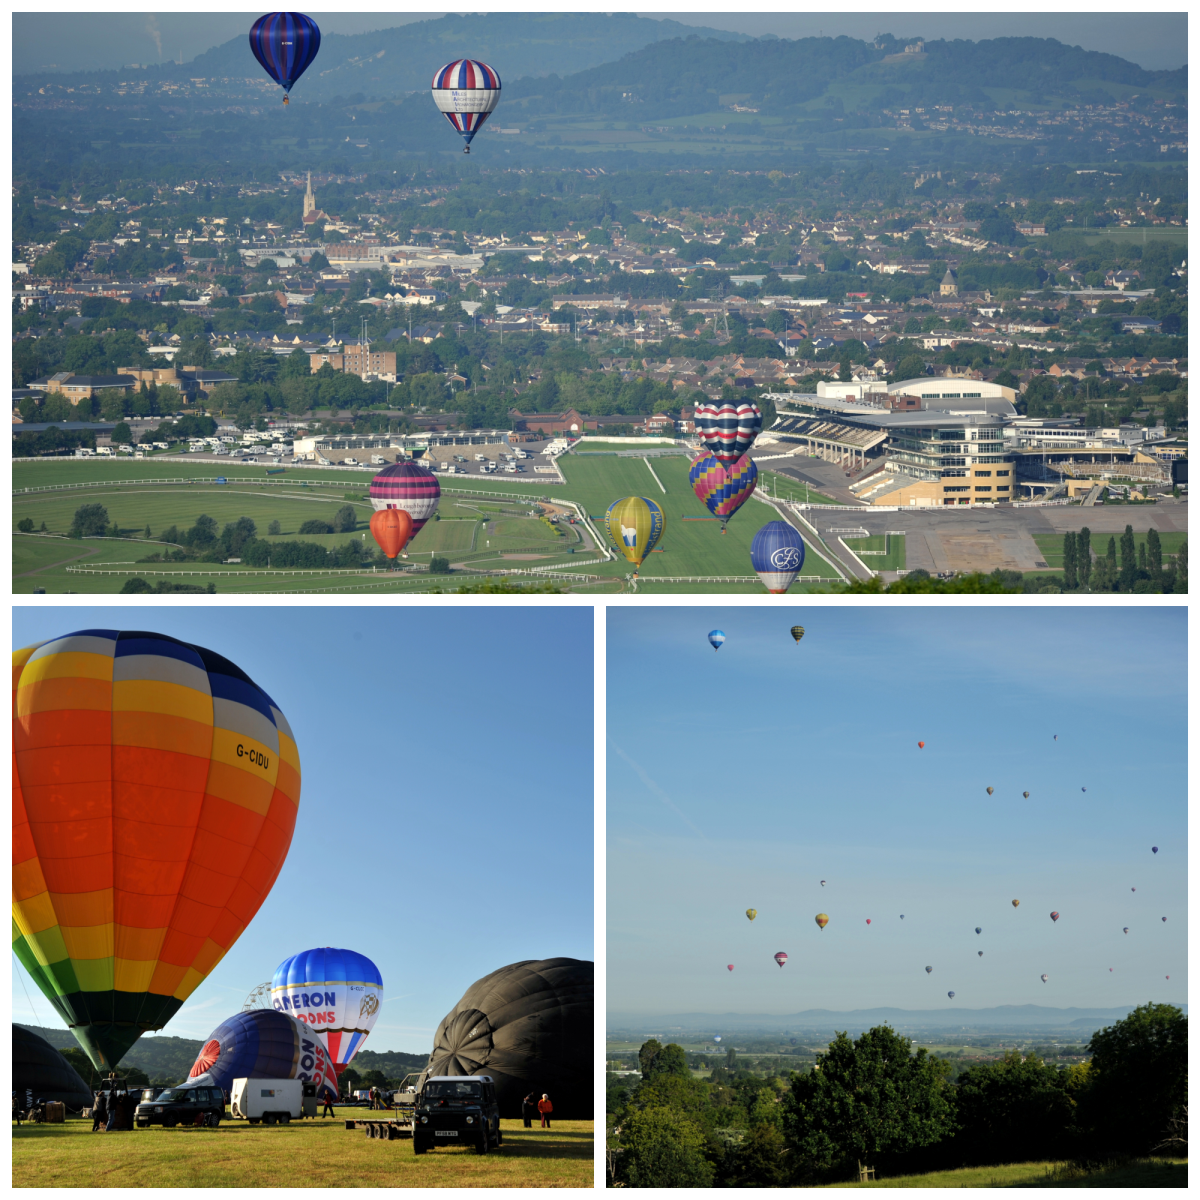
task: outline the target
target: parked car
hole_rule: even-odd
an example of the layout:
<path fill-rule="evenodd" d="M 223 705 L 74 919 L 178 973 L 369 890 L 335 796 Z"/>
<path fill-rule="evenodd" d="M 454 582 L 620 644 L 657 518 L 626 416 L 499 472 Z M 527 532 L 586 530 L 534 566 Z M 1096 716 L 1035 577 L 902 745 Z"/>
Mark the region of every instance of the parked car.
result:
<path fill-rule="evenodd" d="M 225 1115 L 224 1096 L 220 1088 L 200 1087 L 184 1088 L 179 1087 L 167 1089 L 150 1101 L 142 1100 L 135 1108 L 135 1123 L 138 1128 L 147 1128 L 153 1125 L 161 1125 L 165 1128 L 172 1128 L 181 1124 L 190 1125 L 200 1124 L 216 1126 Z"/>
<path fill-rule="evenodd" d="M 415 1154 L 421 1154 L 438 1146 L 472 1144 L 478 1154 L 486 1154 L 491 1147 L 499 1148 L 502 1142 L 498 1104 L 492 1077 L 485 1075 L 472 1076 L 432 1077 L 425 1080 L 414 1108 L 413 1143 Z"/>

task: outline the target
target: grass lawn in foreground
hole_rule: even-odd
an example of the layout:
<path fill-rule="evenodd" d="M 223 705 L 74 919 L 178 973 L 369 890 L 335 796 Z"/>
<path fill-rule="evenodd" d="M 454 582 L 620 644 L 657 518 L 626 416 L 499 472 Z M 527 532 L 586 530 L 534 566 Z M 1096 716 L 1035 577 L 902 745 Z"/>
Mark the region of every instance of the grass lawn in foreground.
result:
<path fill-rule="evenodd" d="M 1047 1187 L 1144 1188 L 1187 1187 L 1187 1159 L 1142 1159 L 1087 1173 L 1066 1163 L 1036 1162 L 990 1166 L 886 1179 L 865 1183 L 843 1183 L 830 1186 L 862 1188 L 948 1188 Z"/>
<path fill-rule="evenodd" d="M 482 1156 L 465 1147 L 446 1148 L 416 1157 L 410 1140 L 369 1140 L 362 1131 L 346 1131 L 343 1120 L 306 1120 L 269 1128 L 227 1119 L 217 1129 L 157 1128 L 121 1133 L 91 1134 L 91 1121 L 75 1119 L 60 1125 L 26 1125 L 12 1128 L 12 1187 L 210 1187 L 591 1187 L 593 1182 L 593 1123 L 589 1121 L 556 1121 L 552 1130 L 524 1129 L 521 1120 L 502 1120 L 503 1146 Z M 365 1115 L 365 1110 L 337 1109 L 339 1116 Z"/>

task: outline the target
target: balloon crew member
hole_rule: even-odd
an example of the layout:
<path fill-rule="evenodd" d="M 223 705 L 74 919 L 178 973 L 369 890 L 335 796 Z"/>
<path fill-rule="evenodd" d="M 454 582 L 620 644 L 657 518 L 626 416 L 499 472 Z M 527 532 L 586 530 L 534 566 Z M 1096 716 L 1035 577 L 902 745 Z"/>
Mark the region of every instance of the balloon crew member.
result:
<path fill-rule="evenodd" d="M 108 1113 L 108 1103 L 105 1091 L 101 1089 L 95 1095 L 92 1112 L 93 1118 L 93 1124 L 92 1131 L 95 1132 L 105 1124 Z"/>
<path fill-rule="evenodd" d="M 322 1114 L 322 1119 L 326 1116 L 332 1117 L 336 1119 L 336 1115 L 333 1108 L 333 1100 L 330 1092 L 326 1089 L 324 1103 L 324 1108 Z"/>
<path fill-rule="evenodd" d="M 537 1101 L 536 1094 L 531 1091 L 522 1099 L 521 1112 L 525 1128 L 532 1128 L 532 1119 L 537 1110 Z"/>
<path fill-rule="evenodd" d="M 553 1106 L 547 1094 L 543 1094 L 541 1099 L 538 1103 L 537 1108 L 541 1115 L 541 1126 L 547 1129 L 551 1127 L 551 1114 L 553 1110 Z"/>

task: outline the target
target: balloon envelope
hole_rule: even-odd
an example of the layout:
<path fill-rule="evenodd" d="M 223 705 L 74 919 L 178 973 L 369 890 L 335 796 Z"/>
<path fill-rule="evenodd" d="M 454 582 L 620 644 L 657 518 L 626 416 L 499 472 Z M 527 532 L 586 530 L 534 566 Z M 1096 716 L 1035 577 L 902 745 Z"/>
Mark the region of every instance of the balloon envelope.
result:
<path fill-rule="evenodd" d="M 412 532 L 414 537 L 435 514 L 440 500 L 440 485 L 431 471 L 418 463 L 408 460 L 403 460 L 390 465 L 373 477 L 369 490 L 370 501 L 376 510 L 399 509 L 406 511 L 412 519 Z"/>
<path fill-rule="evenodd" d="M 735 969 L 733 964 L 728 964 L 727 966 L 727 970 L 731 972 Z"/>
<path fill-rule="evenodd" d="M 250 48 L 261 66 L 288 93 L 315 58 L 320 47 L 321 37 L 320 30 L 312 19 L 301 13 L 270 13 L 259 18 L 253 25 L 249 35 Z"/>
<path fill-rule="evenodd" d="M 926 744 L 922 741 L 917 742 L 918 746 L 918 747 L 923 749 L 925 745 Z"/>
<path fill-rule="evenodd" d="M 411 517 L 406 511 L 395 508 L 377 510 L 372 514 L 369 527 L 373 537 L 387 558 L 394 560 L 404 549 L 413 534 L 413 523 Z"/>
<path fill-rule="evenodd" d="M 65 1104 L 71 1110 L 79 1110 L 90 1105 L 93 1099 L 93 1094 L 87 1083 L 61 1053 L 41 1037 L 17 1024 L 12 1024 L 13 1046 L 11 1065 L 12 1088 L 17 1094 L 21 1107 L 24 1103 L 26 1092 L 31 1091 L 34 1097 Z"/>
<path fill-rule="evenodd" d="M 1043 973 L 1040 977 L 1042 982 L 1045 983 L 1048 981 L 1048 975 Z"/>
<path fill-rule="evenodd" d="M 975 929 L 976 935 L 981 934 L 981 927 L 976 927 Z"/>
<path fill-rule="evenodd" d="M 829 919 L 827 915 L 823 913 L 818 913 L 815 918 L 815 921 L 821 929 L 824 929 L 828 923 Z"/>
<path fill-rule="evenodd" d="M 566 958 L 521 961 L 499 969 L 474 983 L 438 1027 L 428 1068 L 431 1075 L 489 1074 L 495 1080 L 502 1118 L 519 1117 L 522 1097 L 531 1091 L 549 1094 L 556 1114 L 566 1120 L 591 1119 L 594 1114 L 593 1091 L 594 986 L 592 962 Z"/>
<path fill-rule="evenodd" d="M 626 497 L 613 503 L 606 512 L 604 520 L 609 537 L 617 548 L 635 568 L 639 567 L 661 538 L 665 528 L 665 519 L 662 510 L 654 501 L 641 497 Z"/>
<path fill-rule="evenodd" d="M 979 957 L 982 957 L 984 952 L 981 951 L 977 952 L 977 953 Z"/>
<path fill-rule="evenodd" d="M 1157 854 L 1158 852 L 1158 847 L 1153 845 L 1152 849 L 1152 853 Z"/>
<path fill-rule="evenodd" d="M 712 400 L 698 404 L 695 410 L 694 421 L 699 440 L 709 454 L 723 463 L 734 463 L 751 448 L 762 427 L 762 415 L 757 405 L 750 401 L 734 401 Z"/>
<path fill-rule="evenodd" d="M 947 994 L 949 998 L 954 998 L 955 996 L 955 992 L 950 990 Z"/>
<path fill-rule="evenodd" d="M 932 966 L 927 965 L 925 969 L 927 974 L 931 973 L 932 971 Z"/>
<path fill-rule="evenodd" d="M 273 1006 L 318 1029 L 323 1034 L 338 1075 L 342 1073 L 365 1042 L 378 1017 L 382 1002 L 383 986 L 379 970 L 369 958 L 355 951 L 325 947 L 304 951 L 285 960 L 275 971 L 271 991 Z"/>
<path fill-rule="evenodd" d="M 1055 922 L 1059 919 L 1059 914 L 1056 910 L 1050 913 L 1051 920 Z"/>
<path fill-rule="evenodd" d="M 869 925 L 871 924 L 871 919 L 867 918 L 869 919 L 866 919 L 866 924 Z"/>
<path fill-rule="evenodd" d="M 318 1095 L 338 1096 L 337 1074 L 323 1035 L 290 1015 L 271 1009 L 257 1009 L 233 1015 L 217 1027 L 205 1042 L 183 1086 L 214 1086 L 230 1092 L 237 1078 L 299 1079 L 318 1084 Z"/>
<path fill-rule="evenodd" d="M 771 594 L 782 594 L 786 592 L 803 567 L 805 552 L 804 543 L 798 531 L 785 521 L 771 521 L 761 527 L 752 539 L 751 554 L 751 565 Z M 800 637 L 804 629 L 800 628 Z"/>
<path fill-rule="evenodd" d="M 462 59 L 446 64 L 435 73 L 432 83 L 432 97 L 437 107 L 464 139 L 468 153 L 470 142 L 499 102 L 502 85 L 498 73 L 482 61 Z"/>
<path fill-rule="evenodd" d="M 1014 899 L 1011 903 L 1014 908 L 1018 907 L 1020 903 L 1018 899 Z"/>
<path fill-rule="evenodd" d="M 747 909 L 745 914 L 750 921 L 752 921 L 756 918 L 757 914 L 757 910 L 750 908 L 752 909 Z"/>
<path fill-rule="evenodd" d="M 1024 791 L 1026 792 L 1023 792 L 1023 797 L 1025 798 L 1029 798 L 1030 794 L 1028 791 Z"/>
<path fill-rule="evenodd" d="M 711 630 L 707 636 L 708 640 L 713 647 L 715 651 L 719 650 L 726 640 L 726 634 L 721 630 Z"/>
<path fill-rule="evenodd" d="M 1123 933 L 1127 935 L 1129 931 L 1129 927 L 1124 927 L 1123 929 Z"/>
<path fill-rule="evenodd" d="M 791 627 L 790 634 L 798 644 L 803 637 L 805 632 L 804 627 L 799 625 Z"/>
<path fill-rule="evenodd" d="M 753 460 L 745 456 L 725 465 L 712 455 L 695 459 L 689 470 L 689 480 L 698 499 L 705 504 L 711 514 L 727 521 L 749 498 L 755 489 L 758 471 Z"/>
<path fill-rule="evenodd" d="M 785 965 L 788 960 L 788 955 L 784 952 L 778 952 L 774 955 L 774 959 L 781 969 Z"/>
<path fill-rule="evenodd" d="M 990 786 L 986 788 L 986 790 L 988 795 L 992 795 L 994 792 L 994 788 Z"/>
<path fill-rule="evenodd" d="M 162 1028 L 227 952 L 259 909 L 279 873 L 291 843 L 300 792 L 300 761 L 291 730 L 277 704 L 233 663 L 212 651 L 159 634 L 90 629 L 14 652 L 13 789 L 13 951 L 100 1070 L 111 1070 L 144 1031 Z"/>

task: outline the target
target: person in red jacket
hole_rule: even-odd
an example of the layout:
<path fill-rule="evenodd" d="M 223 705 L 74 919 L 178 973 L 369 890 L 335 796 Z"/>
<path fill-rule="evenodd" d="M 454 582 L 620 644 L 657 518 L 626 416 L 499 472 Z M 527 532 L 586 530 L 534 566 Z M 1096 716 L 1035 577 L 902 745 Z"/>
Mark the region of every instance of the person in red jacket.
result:
<path fill-rule="evenodd" d="M 551 1114 L 553 1110 L 553 1106 L 547 1094 L 543 1094 L 537 1106 L 538 1110 L 541 1115 L 541 1127 L 546 1128 L 551 1128 Z"/>

